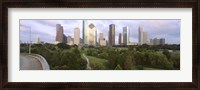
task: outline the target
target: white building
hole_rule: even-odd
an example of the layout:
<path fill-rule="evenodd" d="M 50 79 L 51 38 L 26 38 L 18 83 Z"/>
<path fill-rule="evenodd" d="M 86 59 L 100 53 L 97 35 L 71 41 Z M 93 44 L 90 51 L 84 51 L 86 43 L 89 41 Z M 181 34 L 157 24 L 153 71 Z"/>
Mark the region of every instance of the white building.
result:
<path fill-rule="evenodd" d="M 83 21 L 83 41 L 84 45 L 91 45 L 96 46 L 97 44 L 97 29 L 93 23 L 92 23 L 88 25 L 87 21 Z"/>
<path fill-rule="evenodd" d="M 138 44 L 141 45 L 145 44 L 149 44 L 148 39 L 148 33 L 147 32 L 143 32 L 143 28 L 139 26 L 138 33 L 139 34 L 138 37 Z"/>
<path fill-rule="evenodd" d="M 143 44 L 148 44 L 148 33 L 147 32 L 143 32 Z"/>
<path fill-rule="evenodd" d="M 143 30 L 139 25 L 138 31 L 139 35 L 138 36 L 138 44 L 141 45 L 143 44 Z"/>
<path fill-rule="evenodd" d="M 36 44 L 40 44 L 41 42 L 39 37 L 37 37 L 35 42 Z"/>
<path fill-rule="evenodd" d="M 79 45 L 80 43 L 80 29 L 79 28 L 75 28 L 74 31 L 74 44 Z"/>
<path fill-rule="evenodd" d="M 107 44 L 106 39 L 105 41 L 104 34 L 102 33 L 100 33 L 99 41 L 99 45 L 102 46 L 106 46 Z"/>
<path fill-rule="evenodd" d="M 128 45 L 129 41 L 130 43 L 129 38 L 130 34 L 129 31 L 129 27 L 127 26 L 125 27 L 123 27 L 123 43 L 124 45 Z"/>

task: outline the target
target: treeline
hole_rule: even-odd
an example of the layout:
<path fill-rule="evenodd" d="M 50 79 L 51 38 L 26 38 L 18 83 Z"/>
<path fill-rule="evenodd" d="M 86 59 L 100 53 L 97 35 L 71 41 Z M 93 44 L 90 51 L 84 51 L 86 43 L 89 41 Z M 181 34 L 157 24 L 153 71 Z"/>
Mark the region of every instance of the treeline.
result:
<path fill-rule="evenodd" d="M 81 53 L 76 45 L 72 46 L 70 46 L 64 43 L 60 43 L 56 45 L 48 44 L 47 43 L 43 45 L 41 44 L 33 44 L 31 47 L 31 53 L 39 54 L 43 56 L 47 61 L 49 65 L 51 70 L 84 70 L 86 69 L 87 61 L 82 58 L 81 57 Z M 21 44 L 20 47 L 20 52 L 23 53 L 28 53 L 28 45 L 24 44 Z"/>
<path fill-rule="evenodd" d="M 180 53 L 178 52 L 169 52 L 168 49 L 164 49 L 159 47 L 156 47 L 163 50 L 161 52 L 155 49 L 153 49 L 154 47 L 149 48 L 151 47 L 149 46 L 144 45 L 140 46 L 129 46 L 128 49 L 124 48 L 108 47 L 104 47 L 88 48 L 86 52 L 87 55 L 89 56 L 93 56 L 98 58 L 107 59 L 109 63 L 105 64 L 108 70 L 118 69 L 129 70 L 134 70 L 143 69 L 146 67 L 151 67 L 161 69 L 171 70 L 174 69 L 180 69 Z M 177 50 L 179 46 L 173 47 L 175 46 L 170 46 Z M 161 46 L 164 47 L 166 46 Z M 169 45 L 168 47 L 170 47 Z"/>

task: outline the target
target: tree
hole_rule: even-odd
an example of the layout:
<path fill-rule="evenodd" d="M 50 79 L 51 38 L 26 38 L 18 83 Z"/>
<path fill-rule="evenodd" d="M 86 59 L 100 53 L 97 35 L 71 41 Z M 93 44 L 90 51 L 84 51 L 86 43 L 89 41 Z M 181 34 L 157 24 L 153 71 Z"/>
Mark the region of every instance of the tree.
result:
<path fill-rule="evenodd" d="M 70 46 L 64 43 L 58 43 L 57 46 L 58 48 L 63 49 L 70 49 Z"/>
<path fill-rule="evenodd" d="M 180 54 L 178 53 L 173 53 L 170 58 L 170 60 L 173 64 L 173 67 L 177 69 L 180 69 Z"/>
<path fill-rule="evenodd" d="M 135 66 L 135 61 L 133 62 L 133 57 L 131 53 L 132 52 L 129 52 L 126 59 L 124 63 L 124 69 L 129 70 L 131 70 L 133 66 L 134 63 Z"/>
<path fill-rule="evenodd" d="M 165 54 L 168 59 L 170 58 L 170 53 L 166 48 L 163 52 L 164 56 Z"/>
<path fill-rule="evenodd" d="M 122 70 L 122 67 L 118 64 L 115 68 L 115 70 Z"/>
<path fill-rule="evenodd" d="M 98 62 L 92 62 L 94 63 L 90 63 L 91 68 L 95 70 L 105 70 L 106 69 L 104 65 L 102 63 Z"/>

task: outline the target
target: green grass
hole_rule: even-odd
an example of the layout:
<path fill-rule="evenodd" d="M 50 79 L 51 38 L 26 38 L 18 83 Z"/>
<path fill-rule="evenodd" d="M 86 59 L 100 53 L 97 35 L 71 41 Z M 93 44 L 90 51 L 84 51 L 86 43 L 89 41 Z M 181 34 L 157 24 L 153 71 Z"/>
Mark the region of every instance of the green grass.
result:
<path fill-rule="evenodd" d="M 89 58 L 90 63 L 96 62 L 103 63 L 107 62 L 109 60 L 99 58 L 92 56 L 87 56 L 88 60 Z"/>
<path fill-rule="evenodd" d="M 103 59 L 91 56 L 87 56 L 88 60 L 89 58 L 90 65 L 93 70 L 106 70 L 107 68 L 107 66 L 108 60 Z"/>

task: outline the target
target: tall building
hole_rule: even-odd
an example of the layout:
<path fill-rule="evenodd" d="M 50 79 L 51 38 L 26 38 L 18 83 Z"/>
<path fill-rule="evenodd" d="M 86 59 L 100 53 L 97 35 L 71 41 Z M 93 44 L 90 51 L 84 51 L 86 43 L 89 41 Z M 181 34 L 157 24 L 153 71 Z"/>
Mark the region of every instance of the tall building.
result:
<path fill-rule="evenodd" d="M 104 37 L 104 34 L 102 33 L 100 33 L 99 41 L 99 45 L 102 46 L 106 46 L 106 41 Z"/>
<path fill-rule="evenodd" d="M 56 24 L 56 37 L 55 41 L 58 43 L 65 43 L 66 41 L 66 37 L 64 33 L 63 34 L 64 30 L 63 32 L 63 26 L 60 25 L 62 24 Z"/>
<path fill-rule="evenodd" d="M 139 25 L 138 34 L 139 32 L 138 39 L 138 44 L 141 45 L 143 44 L 143 30 Z"/>
<path fill-rule="evenodd" d="M 147 32 L 143 32 L 143 44 L 148 44 L 148 36 Z"/>
<path fill-rule="evenodd" d="M 139 34 L 138 37 L 138 44 L 141 45 L 145 44 L 149 44 L 148 39 L 148 33 L 147 32 L 143 32 L 143 28 L 139 26 L 138 33 Z"/>
<path fill-rule="evenodd" d="M 102 33 L 101 32 L 99 38 L 100 36 L 100 40 L 103 40 L 104 38 L 104 34 Z"/>
<path fill-rule="evenodd" d="M 67 44 L 70 45 L 74 45 L 74 40 L 71 36 L 67 36 Z"/>
<path fill-rule="evenodd" d="M 36 44 L 40 44 L 41 42 L 39 37 L 37 37 L 35 42 Z"/>
<path fill-rule="evenodd" d="M 61 24 L 56 24 L 56 40 L 54 41 L 59 41 L 57 42 L 62 43 L 63 41 L 63 26 L 62 28 Z"/>
<path fill-rule="evenodd" d="M 119 33 L 118 44 L 121 45 L 122 45 L 122 43 L 121 40 L 122 42 L 121 37 L 122 37 L 121 33 Z"/>
<path fill-rule="evenodd" d="M 128 45 L 129 41 L 129 28 L 127 27 L 123 27 L 123 43 L 124 45 Z"/>
<path fill-rule="evenodd" d="M 155 39 L 150 39 L 150 44 L 153 45 L 165 45 L 165 39 L 163 38 L 159 38 L 161 39 L 153 38 Z"/>
<path fill-rule="evenodd" d="M 160 42 L 161 45 L 165 45 L 165 40 L 166 39 L 162 38 L 161 37 Z"/>
<path fill-rule="evenodd" d="M 88 38 L 89 42 L 88 40 L 88 45 L 91 45 L 96 46 L 97 42 L 96 40 L 98 39 L 96 39 L 97 37 L 96 33 L 97 35 L 97 30 L 93 23 L 92 22 L 89 26 L 88 30 L 89 34 L 88 32 Z"/>
<path fill-rule="evenodd" d="M 83 20 L 83 44 L 86 45 L 91 45 L 96 46 L 97 44 L 97 30 L 94 24 L 92 22 L 89 26 L 86 20 Z"/>
<path fill-rule="evenodd" d="M 150 45 L 155 45 L 153 43 L 153 39 L 150 39 Z"/>
<path fill-rule="evenodd" d="M 80 43 L 80 29 L 79 28 L 75 28 L 74 31 L 74 44 L 79 45 Z"/>
<path fill-rule="evenodd" d="M 154 38 L 153 41 L 153 45 L 160 45 L 160 39 Z"/>
<path fill-rule="evenodd" d="M 67 36 L 67 42 L 68 44 L 71 43 L 72 37 L 71 36 Z"/>
<path fill-rule="evenodd" d="M 83 36 L 82 34 L 83 40 L 83 44 L 88 44 L 88 24 L 86 20 L 83 20 L 83 34 L 82 32 Z"/>
<path fill-rule="evenodd" d="M 114 46 L 115 44 L 115 25 L 114 24 L 110 24 L 109 27 L 109 44 L 110 46 Z"/>

